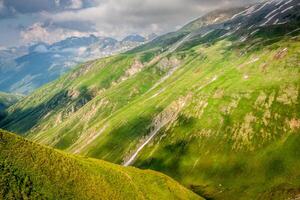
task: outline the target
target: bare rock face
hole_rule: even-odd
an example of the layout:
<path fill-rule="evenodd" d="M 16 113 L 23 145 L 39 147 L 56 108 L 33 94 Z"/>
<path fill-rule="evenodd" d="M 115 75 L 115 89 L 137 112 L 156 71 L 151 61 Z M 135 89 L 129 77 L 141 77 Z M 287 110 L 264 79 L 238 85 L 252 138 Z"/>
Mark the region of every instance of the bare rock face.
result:
<path fill-rule="evenodd" d="M 165 71 L 176 68 L 181 64 L 180 60 L 175 57 L 170 58 L 166 58 L 166 57 L 162 59 L 158 64 L 158 68 L 163 71 Z"/>
<path fill-rule="evenodd" d="M 191 99 L 192 96 L 190 95 L 185 96 L 187 97 L 182 97 L 172 103 L 159 114 L 154 118 L 151 127 L 152 127 L 152 131 L 158 130 L 167 125 L 171 125 L 172 123 L 176 121 L 179 114 L 185 106 L 187 102 Z"/>
<path fill-rule="evenodd" d="M 140 72 L 145 66 L 145 65 L 141 63 L 138 59 L 135 59 L 133 64 L 126 70 L 125 75 L 120 78 L 117 82 L 118 83 L 113 83 L 116 84 L 126 80 L 131 77 Z"/>
<path fill-rule="evenodd" d="M 126 76 L 127 76 L 129 77 L 134 75 L 141 71 L 144 67 L 144 65 L 138 60 L 136 58 L 133 64 L 126 72 Z"/>

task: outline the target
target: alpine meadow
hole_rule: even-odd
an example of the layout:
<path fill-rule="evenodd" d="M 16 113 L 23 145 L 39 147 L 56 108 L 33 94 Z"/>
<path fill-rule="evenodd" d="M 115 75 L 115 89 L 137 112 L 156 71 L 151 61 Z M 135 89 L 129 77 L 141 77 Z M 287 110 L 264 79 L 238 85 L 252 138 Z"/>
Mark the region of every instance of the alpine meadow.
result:
<path fill-rule="evenodd" d="M 300 0 L 271 0 L 239 3 L 229 0 L 232 5 L 216 7 L 173 32 L 143 36 L 133 34 L 120 41 L 106 38 L 89 40 L 77 38 L 68 40 L 74 49 L 80 50 L 84 47 L 85 54 L 79 59 L 82 54 L 69 53 L 58 68 L 60 60 L 50 60 L 55 66 L 38 61 L 39 75 L 28 63 L 38 62 L 29 59 L 38 58 L 54 59 L 57 52 L 70 52 L 70 46 L 56 48 L 51 54 L 49 44 L 39 44 L 48 47 L 47 52 L 34 50 L 12 56 L 10 50 L 0 50 L 0 78 L 0 91 L 0 142 L 0 199 L 167 199 L 262 200 L 296 200 L 300 198 Z M 31 60 L 19 65 L 10 65 L 18 60 L 17 56 Z M 80 9 L 90 9 L 84 8 L 54 12 L 80 13 Z M 161 8 L 153 13 L 172 11 Z M 198 2 L 199 6 L 209 4 L 204 0 Z M 73 59 L 72 68 L 64 66 Z M 44 78 L 51 74 L 51 80 Z M 40 79 L 44 84 L 34 82 Z M 60 14 L 52 14 L 58 18 Z"/>

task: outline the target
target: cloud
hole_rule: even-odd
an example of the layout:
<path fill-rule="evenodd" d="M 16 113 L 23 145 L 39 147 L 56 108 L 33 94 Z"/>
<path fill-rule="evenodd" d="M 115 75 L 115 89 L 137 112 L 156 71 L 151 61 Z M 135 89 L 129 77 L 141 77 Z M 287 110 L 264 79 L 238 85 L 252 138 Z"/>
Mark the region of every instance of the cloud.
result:
<path fill-rule="evenodd" d="M 98 35 L 114 37 L 120 39 L 128 34 L 137 33 L 146 35 L 153 32 L 160 34 L 178 29 L 190 21 L 210 11 L 218 8 L 231 7 L 256 2 L 262 0 L 25 0 L 0 0 L 0 34 L 4 36 L 0 40 L 6 45 L 9 43 L 19 43 L 23 44 L 36 41 L 45 41 L 51 43 L 67 36 L 73 36 L 94 33 Z M 14 38 L 10 34 L 14 33 Z"/>
<path fill-rule="evenodd" d="M 107 35 L 108 34 L 119 37 L 123 36 L 131 32 L 157 32 L 161 33 L 176 29 L 179 25 L 183 25 L 190 20 L 200 16 L 209 11 L 218 8 L 233 6 L 237 6 L 243 4 L 253 2 L 258 0 L 247 1 L 239 0 L 168 0 L 120 0 L 101 0 L 96 6 L 73 11 L 75 10 L 70 10 L 61 12 L 47 16 L 56 23 L 62 23 L 79 22 L 82 24 L 89 23 L 94 24 L 91 26 L 100 33 Z"/>
<path fill-rule="evenodd" d="M 4 1 L 2 0 L 0 0 L 0 11 L 4 9 Z"/>
<path fill-rule="evenodd" d="M 69 8 L 74 9 L 78 9 L 82 8 L 83 4 L 84 3 L 80 0 L 71 0 L 71 6 L 70 4 Z"/>
<path fill-rule="evenodd" d="M 89 35 L 90 33 L 85 32 L 81 32 L 72 30 L 64 29 L 56 27 L 51 27 L 51 25 L 47 27 L 44 24 L 40 23 L 36 23 L 31 26 L 20 32 L 22 42 L 24 43 L 28 43 L 43 42 L 51 44 L 55 42 L 57 42 L 69 37 L 75 36 L 80 37 Z"/>
<path fill-rule="evenodd" d="M 40 41 L 44 40 L 48 40 L 50 35 L 48 31 L 43 27 L 41 23 L 36 23 L 29 27 L 25 30 L 21 32 L 21 35 L 23 42 L 27 43 Z M 51 37 L 51 40 L 53 40 L 53 37 Z"/>
<path fill-rule="evenodd" d="M 71 10 L 89 7 L 94 5 L 94 0 L 1 0 L 2 4 L 6 7 L 10 9 L 12 9 L 16 11 L 16 13 L 33 13 L 45 11 L 50 12 L 58 12 L 66 10 Z"/>

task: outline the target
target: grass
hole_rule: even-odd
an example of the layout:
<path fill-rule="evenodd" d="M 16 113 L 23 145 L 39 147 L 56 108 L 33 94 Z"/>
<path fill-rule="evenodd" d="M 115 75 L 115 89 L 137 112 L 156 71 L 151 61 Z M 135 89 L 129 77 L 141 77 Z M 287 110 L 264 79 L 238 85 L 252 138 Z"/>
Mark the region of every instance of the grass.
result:
<path fill-rule="evenodd" d="M 167 174 L 204 197 L 215 199 L 238 199 L 242 196 L 246 199 L 282 199 L 293 198 L 300 193 L 299 174 L 297 170 L 300 166 L 298 150 L 300 110 L 299 105 L 299 53 L 300 43 L 298 35 L 283 35 L 295 26 L 284 26 L 262 30 L 242 43 L 239 39 L 241 33 L 225 38 L 218 38 L 219 32 L 213 32 L 202 38 L 195 38 L 194 42 L 186 44 L 173 53 L 166 55 L 163 47 L 175 43 L 187 33 L 172 33 L 149 44 L 124 54 L 94 61 L 87 63 L 56 81 L 47 85 L 8 109 L 9 116 L 0 122 L 1 127 L 25 135 L 31 140 L 70 152 L 101 159 L 119 164 L 124 163 L 149 136 L 154 128 L 159 128 L 158 134 L 142 149 L 133 165 L 145 169 L 153 169 Z M 143 65 L 142 69 L 129 77 L 125 73 L 132 68 L 136 60 L 140 61 Z M 165 127 L 158 126 L 167 120 Z"/>
<path fill-rule="evenodd" d="M 15 103 L 21 99 L 22 97 L 21 95 L 11 94 L 0 92 L 0 120 L 4 118 L 6 115 L 5 109 L 7 109 L 7 108 Z"/>
<path fill-rule="evenodd" d="M 99 160 L 81 157 L 68 154 L 46 147 L 31 142 L 5 131 L 0 130 L 0 197 L 6 199 L 159 199 L 202 199 L 166 176 L 150 170 L 143 171 L 132 167 L 123 167 Z"/>

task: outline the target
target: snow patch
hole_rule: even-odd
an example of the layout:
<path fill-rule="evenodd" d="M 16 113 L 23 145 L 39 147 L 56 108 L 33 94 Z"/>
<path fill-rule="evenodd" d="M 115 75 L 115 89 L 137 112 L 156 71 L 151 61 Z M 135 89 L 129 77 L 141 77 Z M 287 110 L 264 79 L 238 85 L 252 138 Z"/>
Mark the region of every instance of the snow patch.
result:
<path fill-rule="evenodd" d="M 258 29 L 254 30 L 254 31 L 249 34 L 252 35 L 256 34 L 259 30 L 260 29 Z"/>
<path fill-rule="evenodd" d="M 278 9 L 280 9 L 284 7 L 286 5 L 292 2 L 294 0 L 290 0 L 281 5 Z"/>
<path fill-rule="evenodd" d="M 276 13 L 276 14 L 269 18 L 262 24 L 259 26 L 264 26 L 268 24 L 275 16 L 277 16 L 278 13 Z"/>
<path fill-rule="evenodd" d="M 291 6 L 287 8 L 280 12 L 282 13 L 282 14 L 289 10 L 292 10 L 290 9 L 294 8 L 294 6 Z"/>
<path fill-rule="evenodd" d="M 252 6 L 249 8 L 241 12 L 236 14 L 233 16 L 232 16 L 231 20 L 235 18 L 236 18 L 236 17 L 241 15 L 242 16 L 251 14 L 256 8 L 256 5 Z"/>
<path fill-rule="evenodd" d="M 248 27 L 248 31 L 249 30 L 254 27 L 254 25 L 250 25 L 252 26 Z"/>
<path fill-rule="evenodd" d="M 253 12 L 255 13 L 263 9 L 266 5 L 270 4 L 270 2 L 267 2 L 264 4 L 256 10 Z"/>
<path fill-rule="evenodd" d="M 274 5 L 277 6 L 281 4 L 283 0 L 280 0 L 279 2 Z"/>
<path fill-rule="evenodd" d="M 240 38 L 240 42 L 243 42 L 247 40 L 247 37 L 244 36 Z"/>
<path fill-rule="evenodd" d="M 278 8 L 274 10 L 267 15 L 266 14 L 265 19 L 267 19 L 268 18 L 278 10 Z"/>
<path fill-rule="evenodd" d="M 277 20 L 273 23 L 274 25 L 278 23 L 279 21 L 279 19 L 275 19 Z"/>

